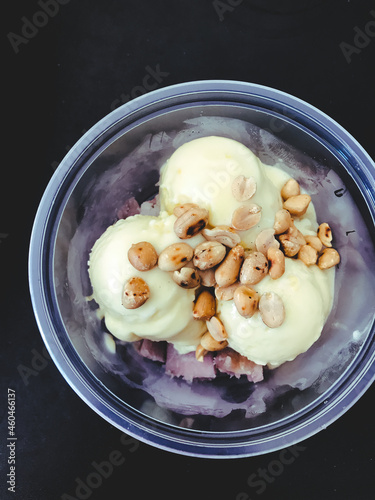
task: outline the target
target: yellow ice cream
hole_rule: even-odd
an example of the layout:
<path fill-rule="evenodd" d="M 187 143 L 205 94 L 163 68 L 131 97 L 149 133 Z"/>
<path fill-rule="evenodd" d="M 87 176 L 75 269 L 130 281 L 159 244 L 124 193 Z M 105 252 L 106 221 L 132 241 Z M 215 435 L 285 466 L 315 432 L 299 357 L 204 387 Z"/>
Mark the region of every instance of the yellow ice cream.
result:
<path fill-rule="evenodd" d="M 240 235 L 245 245 L 251 247 L 260 230 L 273 226 L 275 212 L 282 207 L 282 202 L 279 189 L 271 182 L 262 163 L 253 152 L 239 142 L 226 138 L 213 136 L 196 139 L 184 144 L 176 150 L 162 168 L 160 183 L 160 195 L 161 209 L 172 213 L 175 205 L 190 202 L 194 203 L 209 211 L 209 222 L 210 226 L 223 225 L 231 225 L 232 213 L 243 204 L 254 203 L 262 208 L 261 220 L 255 227 L 247 231 L 241 231 Z M 232 187 L 233 180 L 241 174 L 248 178 L 253 177 L 257 187 L 255 194 L 248 202 L 240 202 L 233 196 Z"/>
<path fill-rule="evenodd" d="M 181 241 L 172 228 L 176 218 L 172 211 L 177 204 L 194 203 L 209 211 L 209 226 L 231 225 L 232 213 L 243 204 L 256 202 L 262 209 L 260 222 L 253 228 L 238 233 L 245 248 L 254 248 L 255 239 L 261 230 L 273 227 L 276 212 L 282 207 L 281 188 L 289 177 L 282 169 L 265 165 L 245 146 L 231 139 L 211 136 L 190 141 L 177 149 L 161 169 L 160 186 L 161 214 L 157 217 L 138 215 L 119 221 L 108 229 L 95 244 L 90 255 L 89 271 L 94 297 L 108 329 L 115 337 L 130 342 L 141 338 L 171 341 L 181 353 L 194 351 L 206 329 L 205 322 L 191 319 L 196 290 L 179 287 L 172 279 L 171 274 L 156 267 L 146 272 L 137 271 L 127 259 L 127 251 L 134 242 L 149 241 L 159 254 L 170 244 Z M 276 367 L 304 352 L 318 339 L 332 306 L 335 270 L 331 269 L 323 271 L 314 265 L 308 267 L 301 260 L 286 258 L 285 274 L 274 281 L 268 275 L 253 288 L 259 293 L 275 292 L 282 298 L 285 309 L 285 322 L 277 328 L 269 328 L 263 322 L 258 311 L 250 318 L 244 318 L 239 314 L 233 301 L 217 301 L 217 314 L 227 330 L 229 346 L 256 363 Z M 127 280 L 135 275 L 143 278 L 150 287 L 150 298 L 138 309 L 126 309 L 122 304 L 122 290 Z M 249 201 L 239 202 L 232 193 L 233 180 L 240 175 L 255 178 L 256 192 Z M 314 208 L 311 202 L 306 214 L 294 222 L 303 234 L 316 234 L 318 225 Z M 185 241 L 193 247 L 206 240 L 199 235 Z"/>
<path fill-rule="evenodd" d="M 244 318 L 238 312 L 233 300 L 227 301 L 220 301 L 218 305 L 218 315 L 226 328 L 229 346 L 256 363 L 274 368 L 287 361 L 291 361 L 299 354 L 306 351 L 319 337 L 332 306 L 334 279 L 334 269 L 322 271 L 315 265 L 307 267 L 301 260 L 288 258 L 286 262 L 285 272 L 280 278 L 273 280 L 268 275 L 256 285 L 251 286 L 260 295 L 266 292 L 275 292 L 282 298 L 285 309 L 285 319 L 282 325 L 276 328 L 269 328 L 264 324 L 258 311 L 250 318 Z"/>
<path fill-rule="evenodd" d="M 195 298 L 195 291 L 183 289 L 174 282 L 170 273 L 161 270 L 157 267 L 145 272 L 136 270 L 130 263 L 127 256 L 128 251 L 132 244 L 142 241 L 148 241 L 153 245 L 158 254 L 169 245 L 181 241 L 174 233 L 173 226 L 176 217 L 163 213 L 158 217 L 139 215 L 132 216 L 109 227 L 96 242 L 91 252 L 89 262 L 89 274 L 93 290 L 93 297 L 99 306 L 100 314 L 104 317 L 107 328 L 117 338 L 127 341 L 132 341 L 144 338 L 157 341 L 162 340 L 172 341 L 180 352 L 194 351 L 204 330 L 206 325 L 201 321 L 194 320 L 192 316 L 193 303 Z M 138 276 L 145 280 L 150 290 L 150 298 L 138 309 L 125 309 L 122 304 L 122 291 L 125 283 L 133 276 Z M 205 239 L 199 235 L 190 239 L 189 244 L 194 247 Z"/>

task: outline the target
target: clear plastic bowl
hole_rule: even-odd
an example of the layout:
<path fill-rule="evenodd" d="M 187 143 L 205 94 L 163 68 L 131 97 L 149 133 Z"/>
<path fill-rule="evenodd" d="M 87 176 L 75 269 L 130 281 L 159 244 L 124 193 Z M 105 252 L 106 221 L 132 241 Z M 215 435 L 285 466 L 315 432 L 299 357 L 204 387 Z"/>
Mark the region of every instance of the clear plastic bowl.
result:
<path fill-rule="evenodd" d="M 84 135 L 65 157 L 47 187 L 36 216 L 30 244 L 29 273 L 32 302 L 42 337 L 56 365 L 69 384 L 90 407 L 116 427 L 151 445 L 181 454 L 216 458 L 252 456 L 276 450 L 300 441 L 328 426 L 356 402 L 373 381 L 375 373 L 374 317 L 375 293 L 375 245 L 374 241 L 375 189 L 375 164 L 359 144 L 339 125 L 317 109 L 294 97 L 273 89 L 248 83 L 228 81 L 198 81 L 167 87 L 137 98 L 110 113 Z M 262 382 L 256 384 L 229 378 L 189 383 L 168 377 L 158 364 L 142 358 L 129 346 L 118 343 L 116 352 L 88 297 L 91 291 L 87 270 L 88 255 L 95 241 L 109 225 L 115 222 L 119 209 L 132 195 L 140 203 L 155 196 L 160 166 L 179 145 L 195 137 L 217 135 L 233 138 L 250 147 L 265 163 L 270 164 L 281 158 L 290 174 L 299 180 L 312 196 L 319 221 L 330 221 L 342 260 L 336 272 L 336 289 L 334 307 L 320 338 L 310 350 L 275 370 Z"/>

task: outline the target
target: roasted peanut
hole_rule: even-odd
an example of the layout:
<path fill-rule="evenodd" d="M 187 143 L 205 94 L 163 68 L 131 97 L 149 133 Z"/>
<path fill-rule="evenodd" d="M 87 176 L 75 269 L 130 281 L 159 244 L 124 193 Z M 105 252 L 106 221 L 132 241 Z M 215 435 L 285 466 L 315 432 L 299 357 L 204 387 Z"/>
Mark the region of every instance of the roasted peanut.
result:
<path fill-rule="evenodd" d="M 287 231 L 289 227 L 292 223 L 292 219 L 289 211 L 285 209 L 281 209 L 276 212 L 275 216 L 274 229 L 276 235 L 282 234 L 283 233 Z"/>
<path fill-rule="evenodd" d="M 213 316 L 208 320 L 206 321 L 206 325 L 209 332 L 214 339 L 218 342 L 222 342 L 222 341 L 227 339 L 228 335 L 223 324 L 220 319 L 215 316 Z"/>
<path fill-rule="evenodd" d="M 205 270 L 197 269 L 200 277 L 201 284 L 206 287 L 212 287 L 216 285 L 215 274 L 215 268 L 210 268 Z"/>
<path fill-rule="evenodd" d="M 295 179 L 291 178 L 284 185 L 281 190 L 281 195 L 284 200 L 286 200 L 292 196 L 296 196 L 300 194 L 300 187 L 298 183 Z"/>
<path fill-rule="evenodd" d="M 234 295 L 233 299 L 237 310 L 240 315 L 247 318 L 252 317 L 256 311 L 258 306 L 259 297 L 256 291 L 245 285 L 241 285 L 234 290 Z"/>
<path fill-rule="evenodd" d="M 270 247 L 267 252 L 267 258 L 269 262 L 269 273 L 272 280 L 280 278 L 284 274 L 285 270 L 285 257 L 283 252 L 278 248 Z"/>
<path fill-rule="evenodd" d="M 271 328 L 275 328 L 279 326 L 284 322 L 285 318 L 285 310 L 283 302 L 280 296 L 274 292 L 266 292 L 260 297 L 259 304 L 259 310 L 262 320 L 267 326 Z"/>
<path fill-rule="evenodd" d="M 194 305 L 193 310 L 193 315 L 194 319 L 203 320 L 207 320 L 211 318 L 216 312 L 216 301 L 212 294 L 208 290 L 203 290 L 198 296 Z"/>
<path fill-rule="evenodd" d="M 261 207 L 254 203 L 250 203 L 246 205 L 242 205 L 233 212 L 232 219 L 231 223 L 233 228 L 239 231 L 247 230 L 257 225 L 261 218 Z"/>
<path fill-rule="evenodd" d="M 289 228 L 286 233 L 279 235 L 279 239 L 283 251 L 286 256 L 291 257 L 295 256 L 299 251 L 302 245 L 306 244 L 305 238 L 302 234 L 296 227 L 293 223 Z"/>
<path fill-rule="evenodd" d="M 207 224 L 209 215 L 208 211 L 199 207 L 190 207 L 179 216 L 176 220 L 174 224 L 174 230 L 177 236 L 182 239 L 187 239 L 192 237 L 199 233 Z"/>
<path fill-rule="evenodd" d="M 275 233 L 274 229 L 270 228 L 269 229 L 265 229 L 260 232 L 256 237 L 255 242 L 256 250 L 261 252 L 266 255 L 269 248 L 273 247 L 274 248 L 280 248 L 280 244 L 275 237 Z"/>
<path fill-rule="evenodd" d="M 196 204 L 192 203 L 183 203 L 185 204 L 176 205 L 173 210 L 173 214 L 177 217 L 179 217 L 189 209 L 197 209 L 201 208 Z"/>
<path fill-rule="evenodd" d="M 214 241 L 207 241 L 200 244 L 195 248 L 194 253 L 193 261 L 195 266 L 202 270 L 206 270 L 211 268 L 215 266 L 221 262 L 224 258 L 226 254 L 226 250 L 225 246 L 218 242 Z"/>
<path fill-rule="evenodd" d="M 175 271 L 180 269 L 187 266 L 185 265 L 193 258 L 194 252 L 193 248 L 186 243 L 182 242 L 178 243 L 172 244 L 167 247 L 160 253 L 158 261 L 158 265 L 161 270 L 166 271 Z"/>
<path fill-rule="evenodd" d="M 232 192 L 237 201 L 243 202 L 248 200 L 255 194 L 257 187 L 256 181 L 254 177 L 250 177 L 248 178 L 243 175 L 240 175 L 234 179 L 232 183 Z"/>
<path fill-rule="evenodd" d="M 302 245 L 298 253 L 298 259 L 305 263 L 304 264 L 308 266 L 316 264 L 318 256 L 318 253 L 316 249 L 311 246 L 307 244 L 306 245 Z"/>
<path fill-rule="evenodd" d="M 135 309 L 141 306 L 146 302 L 150 295 L 150 291 L 148 285 L 142 278 L 138 277 L 131 277 L 125 284 L 123 289 L 122 298 L 122 305 L 127 309 Z"/>
<path fill-rule="evenodd" d="M 197 269 L 190 267 L 182 267 L 182 268 L 173 272 L 172 277 L 175 282 L 180 286 L 187 289 L 196 288 L 200 283 L 200 277 Z"/>
<path fill-rule="evenodd" d="M 318 236 L 324 246 L 328 247 L 332 247 L 332 232 L 330 226 L 326 223 L 321 223 L 318 229 Z"/>
<path fill-rule="evenodd" d="M 240 284 L 237 280 L 236 282 L 228 286 L 216 286 L 215 289 L 215 295 L 218 300 L 226 301 L 231 300 L 233 299 L 236 288 L 240 286 Z"/>
<path fill-rule="evenodd" d="M 208 330 L 201 338 L 200 343 L 203 349 L 207 351 L 219 351 L 225 348 L 228 344 L 227 340 L 219 341 L 215 340 L 212 336 Z"/>
<path fill-rule="evenodd" d="M 128 259 L 134 268 L 140 271 L 147 271 L 153 268 L 157 264 L 158 256 L 156 251 L 152 244 L 146 241 L 142 241 L 131 246 L 128 251 Z"/>
<path fill-rule="evenodd" d="M 215 272 L 215 280 L 218 286 L 224 287 L 232 284 L 238 279 L 238 275 L 242 264 L 244 259 L 244 249 L 241 245 L 237 245 L 228 252 L 225 258 L 220 264 L 217 268 Z"/>
<path fill-rule="evenodd" d="M 202 234 L 207 240 L 212 241 L 216 241 L 228 247 L 232 248 L 236 245 L 240 243 L 240 236 L 236 233 L 234 229 L 228 226 L 222 225 L 221 226 L 217 226 L 211 229 L 206 228 L 202 230 Z"/>
<path fill-rule="evenodd" d="M 339 264 L 340 260 L 340 256 L 338 252 L 333 248 L 325 248 L 322 253 L 318 260 L 318 267 L 323 270 L 328 269 L 335 266 L 335 265 Z"/>
<path fill-rule="evenodd" d="M 309 205 L 311 201 L 311 197 L 306 194 L 300 194 L 298 195 L 289 197 L 288 199 L 284 201 L 283 208 L 289 211 L 290 214 L 299 217 L 305 214 Z"/>
<path fill-rule="evenodd" d="M 198 361 L 203 362 L 204 360 L 204 356 L 206 355 L 208 351 L 206 349 L 205 350 L 201 344 L 199 344 L 196 349 L 195 356 Z"/>
<path fill-rule="evenodd" d="M 262 280 L 266 275 L 268 271 L 268 261 L 266 257 L 263 253 L 256 251 L 251 251 L 245 259 L 242 265 L 240 272 L 240 283 L 247 285 L 252 285 L 256 284 Z"/>
<path fill-rule="evenodd" d="M 318 252 L 320 252 L 322 249 L 323 245 L 321 241 L 318 236 L 310 235 L 304 235 L 304 236 L 306 243 L 316 250 Z"/>

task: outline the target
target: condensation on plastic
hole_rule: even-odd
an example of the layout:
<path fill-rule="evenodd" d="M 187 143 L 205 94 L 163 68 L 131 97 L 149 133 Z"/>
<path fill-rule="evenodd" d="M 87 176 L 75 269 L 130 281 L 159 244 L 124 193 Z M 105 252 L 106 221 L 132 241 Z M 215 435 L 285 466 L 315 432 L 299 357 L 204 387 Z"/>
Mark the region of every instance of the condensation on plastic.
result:
<path fill-rule="evenodd" d="M 266 87 L 239 82 L 219 81 L 202 81 L 168 87 L 136 99 L 114 111 L 85 134 L 64 159 L 47 187 L 35 220 L 30 248 L 29 274 L 33 305 L 42 336 L 58 368 L 72 387 L 92 408 L 115 426 L 150 444 L 179 453 L 216 458 L 249 456 L 272 451 L 302 440 L 324 428 L 346 411 L 366 390 L 375 377 L 374 318 L 375 291 L 374 244 L 375 184 L 374 163 L 357 142 L 336 123 L 318 110 L 291 96 Z M 312 196 L 319 221 L 329 221 L 342 259 L 336 273 L 334 307 L 320 338 L 310 350 L 268 374 L 263 382 L 255 384 L 242 380 L 222 378 L 211 381 L 195 381 L 191 384 L 167 376 L 160 365 L 141 358 L 130 345 L 118 343 L 115 350 L 102 322 L 97 317 L 94 303 L 87 300 L 91 292 L 87 269 L 88 255 L 95 241 L 109 225 L 116 221 L 117 214 L 128 198 L 135 197 L 140 204 L 156 195 L 160 167 L 176 148 L 188 140 L 209 135 L 218 135 L 238 140 L 250 148 L 268 165 L 281 164 Z"/>

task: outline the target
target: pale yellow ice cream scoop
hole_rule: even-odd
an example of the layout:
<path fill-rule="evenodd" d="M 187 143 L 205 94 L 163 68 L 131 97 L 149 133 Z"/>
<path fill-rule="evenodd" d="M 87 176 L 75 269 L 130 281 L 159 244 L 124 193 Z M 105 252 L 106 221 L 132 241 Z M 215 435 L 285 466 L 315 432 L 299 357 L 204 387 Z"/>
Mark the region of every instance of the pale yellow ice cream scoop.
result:
<path fill-rule="evenodd" d="M 247 231 L 241 231 L 240 238 L 250 245 L 261 230 L 273 226 L 275 212 L 282 207 L 280 192 L 269 179 L 263 164 L 254 153 L 242 144 L 234 140 L 223 137 L 210 136 L 196 139 L 184 144 L 177 149 L 162 167 L 160 182 L 160 195 L 161 209 L 173 214 L 173 209 L 176 205 L 188 202 L 196 204 L 209 211 L 209 222 L 210 226 L 223 225 L 231 225 L 234 211 L 243 205 L 256 204 L 261 208 L 261 217 L 259 223 L 253 228 Z M 243 176 L 248 179 L 252 179 L 256 186 L 256 190 L 251 199 L 244 201 L 238 200 L 233 194 L 233 182 L 238 176 Z"/>
<path fill-rule="evenodd" d="M 256 363 L 274 368 L 287 361 L 293 360 L 297 355 L 306 351 L 319 337 L 332 306 L 334 281 L 334 269 L 322 271 L 316 265 L 307 267 L 300 259 L 286 259 L 285 273 L 279 278 L 273 281 L 268 274 L 260 283 L 251 287 L 260 295 L 269 292 L 274 292 L 282 298 L 285 309 L 285 319 L 281 326 L 270 328 L 263 322 L 258 311 L 251 318 L 245 318 L 239 314 L 233 300 L 227 301 L 219 301 L 218 306 L 218 314 L 227 331 L 229 346 Z"/>
<path fill-rule="evenodd" d="M 116 337 L 125 341 L 132 341 L 142 338 L 158 341 L 163 340 L 173 341 L 176 348 L 181 352 L 194 350 L 199 343 L 199 338 L 205 330 L 205 323 L 193 319 L 192 313 L 195 297 L 195 290 L 185 290 L 174 282 L 170 273 L 163 271 L 157 266 L 147 271 L 137 271 L 128 260 L 128 251 L 132 244 L 146 240 L 153 245 L 158 254 L 168 246 L 180 241 L 172 228 L 177 217 L 163 213 L 158 217 L 139 215 L 132 216 L 109 227 L 96 242 L 91 252 L 89 260 L 89 274 L 93 290 L 93 297 L 99 306 L 99 314 L 103 316 L 108 330 Z M 150 290 L 150 296 L 142 306 L 135 309 L 126 309 L 122 304 L 122 294 L 125 283 L 132 277 L 140 277 L 146 282 Z M 194 247 L 205 239 L 199 235 L 189 239 L 189 244 Z"/>

